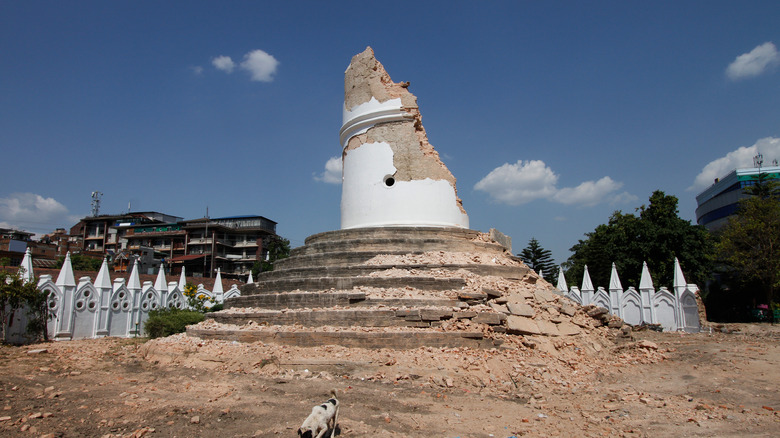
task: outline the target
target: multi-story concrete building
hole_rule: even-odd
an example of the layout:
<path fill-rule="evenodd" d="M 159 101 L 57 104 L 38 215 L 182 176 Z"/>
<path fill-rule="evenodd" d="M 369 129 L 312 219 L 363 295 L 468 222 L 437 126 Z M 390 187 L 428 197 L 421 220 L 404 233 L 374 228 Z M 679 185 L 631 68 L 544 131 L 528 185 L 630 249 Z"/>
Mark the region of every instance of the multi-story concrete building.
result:
<path fill-rule="evenodd" d="M 157 212 L 131 212 L 126 214 L 116 215 L 104 215 L 85 217 L 71 228 L 70 235 L 74 237 L 80 237 L 83 242 L 81 249 L 87 252 L 114 254 L 123 249 L 126 244 L 123 234 L 120 230 L 133 225 L 141 225 L 162 224 L 180 221 L 184 218 Z"/>
<path fill-rule="evenodd" d="M 177 274 L 185 267 L 188 276 L 213 276 L 216 269 L 220 269 L 224 277 L 243 277 L 248 275 L 255 262 L 266 259 L 267 243 L 272 236 L 276 236 L 276 222 L 261 216 L 254 215 L 186 220 L 178 217 L 155 212 L 137 212 L 124 215 L 109 215 L 84 218 L 71 229 L 71 236 L 81 236 L 83 243 L 82 250 L 88 254 L 101 253 L 109 255 L 117 272 L 126 271 L 134 259 L 139 260 L 141 273 L 155 273 L 162 264 L 170 273 Z"/>
<path fill-rule="evenodd" d="M 704 225 L 709 231 L 715 231 L 723 227 L 728 222 L 728 217 L 736 213 L 739 200 L 749 197 L 745 192 L 745 188 L 756 184 L 759 179 L 759 174 L 765 174 L 768 180 L 780 181 L 780 166 L 774 165 L 769 167 L 753 168 L 740 168 L 732 171 L 722 178 L 716 179 L 712 185 L 696 196 L 697 203 L 696 216 L 698 225 Z"/>

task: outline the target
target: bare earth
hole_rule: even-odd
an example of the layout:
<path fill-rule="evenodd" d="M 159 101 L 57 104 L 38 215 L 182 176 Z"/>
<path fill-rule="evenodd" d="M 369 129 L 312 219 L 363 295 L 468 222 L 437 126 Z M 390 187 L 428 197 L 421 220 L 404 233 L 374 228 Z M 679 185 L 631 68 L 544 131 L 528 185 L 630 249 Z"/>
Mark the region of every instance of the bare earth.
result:
<path fill-rule="evenodd" d="M 695 334 L 633 332 L 631 338 L 615 336 L 589 354 L 565 338 L 537 341 L 537 345 L 506 344 L 495 350 L 428 348 L 406 351 L 349 349 L 338 347 L 300 348 L 201 340 L 180 335 L 155 341 L 113 338 L 52 343 L 21 347 L 0 346 L 0 435 L 7 437 L 92 437 L 293 436 L 313 406 L 327 399 L 329 390 L 336 387 L 342 404 L 339 419 L 341 436 L 438 437 L 583 436 L 779 436 L 780 426 L 780 346 L 780 326 L 762 325 L 728 325 L 735 333 L 716 332 Z"/>

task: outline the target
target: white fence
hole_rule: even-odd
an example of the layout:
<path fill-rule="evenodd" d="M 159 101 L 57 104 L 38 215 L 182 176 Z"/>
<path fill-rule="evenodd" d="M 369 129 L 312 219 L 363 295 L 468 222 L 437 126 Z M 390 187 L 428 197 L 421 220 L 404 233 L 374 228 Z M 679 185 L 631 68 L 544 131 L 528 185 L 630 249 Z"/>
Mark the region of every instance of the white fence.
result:
<path fill-rule="evenodd" d="M 618 316 L 631 325 L 648 324 L 660 324 L 665 331 L 679 331 L 698 332 L 700 328 L 699 312 L 696 296 L 699 288 L 694 284 L 686 284 L 679 262 L 675 257 L 673 287 L 671 292 L 665 287 L 655 290 L 646 262 L 644 263 L 638 291 L 631 287 L 624 291 L 613 262 L 609 290 L 600 287 L 594 289 L 586 265 L 581 289 L 576 287 L 568 288 L 562 270 L 559 272 L 558 289 L 563 295 L 582 305 L 591 304 L 606 308 L 611 314 Z"/>
<path fill-rule="evenodd" d="M 183 293 L 186 282 L 184 270 L 177 282 L 167 282 L 163 269 L 159 272 L 155 282 L 148 281 L 141 284 L 139 276 L 137 262 L 133 267 L 129 281 L 122 278 L 110 280 L 108 264 L 104 261 L 94 283 L 90 277 L 82 277 L 76 282 L 74 276 L 69 253 L 55 282 L 50 275 L 42 275 L 38 282 L 38 289 L 49 292 L 48 307 L 52 317 L 48 323 L 49 338 L 53 340 L 67 340 L 110 336 L 125 337 L 142 336 L 145 322 L 151 310 L 162 308 L 188 308 L 188 301 Z M 15 312 L 6 312 L 8 318 L 3 322 L 5 342 L 18 344 L 26 342 L 27 309 L 19 309 Z M 222 303 L 226 299 L 241 295 L 235 283 L 227 292 L 223 291 L 221 275 L 218 270 L 213 291 L 206 290 L 202 284 L 198 285 L 198 293 Z M 31 256 L 28 249 L 21 266 L 26 282 L 34 279 Z"/>

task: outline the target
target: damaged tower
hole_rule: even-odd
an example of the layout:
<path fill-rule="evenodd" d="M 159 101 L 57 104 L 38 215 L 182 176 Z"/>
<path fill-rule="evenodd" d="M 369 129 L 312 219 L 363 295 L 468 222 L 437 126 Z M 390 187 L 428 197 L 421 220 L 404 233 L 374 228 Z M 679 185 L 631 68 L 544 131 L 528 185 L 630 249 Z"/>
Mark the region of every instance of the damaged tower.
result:
<path fill-rule="evenodd" d="M 408 84 L 394 83 L 369 48 L 354 57 L 345 74 L 345 97 L 343 125 L 340 132 L 343 166 L 341 229 L 323 232 L 307 237 L 304 246 L 292 249 L 290 257 L 275 261 L 273 271 L 260 273 L 256 282 L 241 287 L 241 295 L 225 301 L 225 311 L 208 314 L 215 324 L 187 328 L 190 335 L 301 346 L 334 345 L 367 348 L 414 348 L 430 346 L 493 348 L 504 343 L 503 333 L 526 333 L 554 336 L 575 336 L 581 330 L 567 319 L 573 315 L 563 297 L 551 293 L 555 289 L 511 254 L 511 243 L 469 228 L 469 219 L 456 192 L 456 181 L 427 139 L 415 97 L 407 89 Z M 551 312 L 542 309 L 554 304 L 570 314 L 550 322 Z"/>
<path fill-rule="evenodd" d="M 438 154 L 428 141 L 415 96 L 407 90 L 408 83 L 394 83 L 370 47 L 354 57 L 345 73 L 345 99 L 340 139 L 342 150 L 343 177 L 341 211 L 341 229 L 393 226 L 425 226 L 469 228 L 468 217 L 457 194 L 455 178 L 441 161 Z"/>

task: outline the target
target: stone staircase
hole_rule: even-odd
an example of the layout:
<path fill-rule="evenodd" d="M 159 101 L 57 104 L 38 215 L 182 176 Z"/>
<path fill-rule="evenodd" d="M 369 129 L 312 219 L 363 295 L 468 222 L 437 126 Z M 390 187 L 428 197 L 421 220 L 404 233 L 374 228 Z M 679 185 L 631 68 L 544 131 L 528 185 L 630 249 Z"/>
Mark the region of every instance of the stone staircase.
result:
<path fill-rule="evenodd" d="M 515 281 L 536 275 L 510 255 L 503 246 L 486 239 L 484 234 L 477 231 L 451 228 L 398 227 L 394 228 L 366 228 L 325 232 L 308 237 L 304 246 L 293 249 L 290 257 L 277 262 L 274 271 L 261 274 L 255 283 L 242 286 L 242 295 L 226 301 L 224 311 L 207 314 L 213 323 L 188 328 L 188 334 L 204 338 L 262 342 L 301 346 L 334 345 L 369 348 L 465 347 L 495 347 L 500 341 L 485 338 L 486 326 L 500 332 L 506 316 L 484 305 L 490 300 L 500 301 L 501 292 L 494 290 L 475 290 L 466 288 L 469 276 L 489 276 Z M 487 262 L 450 263 L 453 254 L 469 254 Z M 420 256 L 437 252 L 442 263 L 426 261 Z M 386 263 L 372 259 L 380 255 L 399 262 Z M 490 262 L 509 259 L 513 261 L 510 266 Z M 479 312 L 471 309 L 474 305 L 482 305 Z"/>

